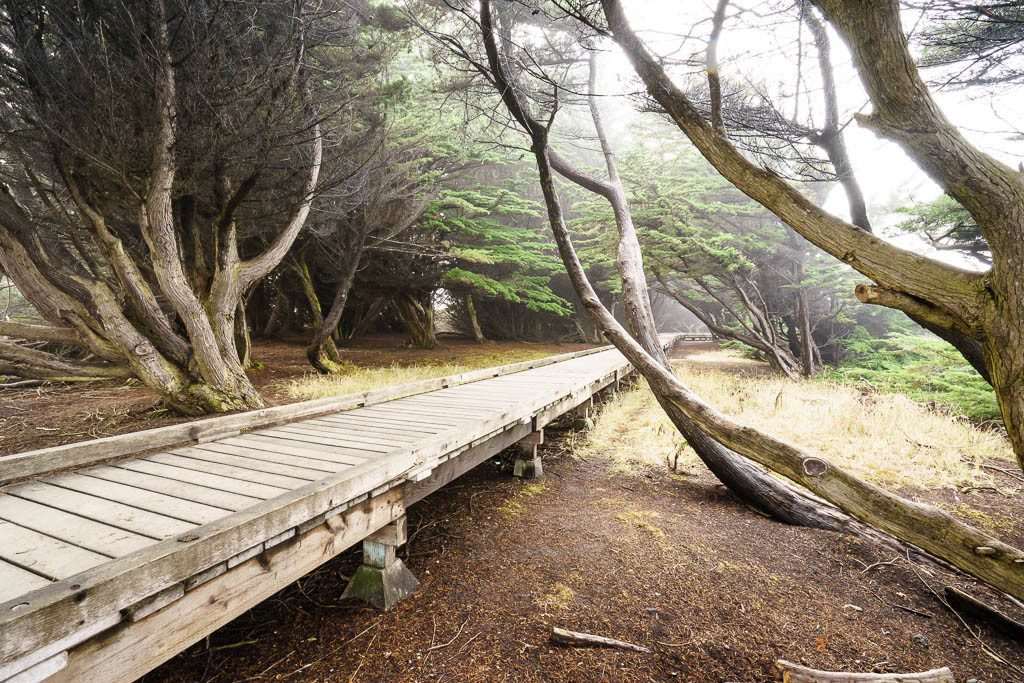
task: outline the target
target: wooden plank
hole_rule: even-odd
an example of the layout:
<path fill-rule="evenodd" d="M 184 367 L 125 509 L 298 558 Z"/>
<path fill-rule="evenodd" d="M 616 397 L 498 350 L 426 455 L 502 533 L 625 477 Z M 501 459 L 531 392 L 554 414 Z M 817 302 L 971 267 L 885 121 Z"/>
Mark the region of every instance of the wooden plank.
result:
<path fill-rule="evenodd" d="M 282 463 L 277 461 L 278 455 L 266 453 L 267 458 L 248 456 L 241 456 L 217 450 L 217 442 L 195 447 L 189 447 L 169 451 L 169 453 L 222 464 L 255 470 L 266 473 L 288 476 L 306 481 L 313 481 L 344 468 L 336 465 L 332 469 L 328 469 L 321 461 L 313 461 L 320 463 L 320 467 L 315 469 L 291 464 Z"/>
<path fill-rule="evenodd" d="M 23 527 L 110 557 L 123 556 L 152 544 L 153 539 L 128 531 L 113 527 L 42 504 L 9 495 L 0 495 L 0 518 Z"/>
<path fill-rule="evenodd" d="M 51 584 L 50 580 L 13 564 L 0 560 L 0 602 L 4 602 L 39 588 Z M 1 535 L 10 525 L 6 523 L 0 526 Z M 11 544 L 11 540 L 4 536 L 4 545 Z"/>
<path fill-rule="evenodd" d="M 406 445 L 431 435 L 431 432 L 419 433 L 399 432 L 391 428 L 380 426 L 368 426 L 364 424 L 348 422 L 338 422 L 322 418 L 317 418 L 312 420 L 304 421 L 300 424 L 332 429 L 340 429 L 345 432 L 364 437 L 383 437 L 400 441 Z"/>
<path fill-rule="evenodd" d="M 319 524 L 303 535 L 275 546 L 263 554 L 211 579 L 187 592 L 185 596 L 130 627 L 116 628 L 69 651 L 69 667 L 52 679 L 52 683 L 77 683 L 83 681 L 102 681 L 106 683 L 125 683 L 135 680 L 184 649 L 245 612 L 404 513 L 400 492 L 394 491 L 367 502 L 354 506 L 326 523 Z"/>
<path fill-rule="evenodd" d="M 431 418 L 441 418 L 459 423 L 473 422 L 478 419 L 476 414 L 482 412 L 493 412 L 494 408 L 482 401 L 475 410 L 453 411 L 437 406 L 425 405 L 421 403 L 408 402 L 404 400 L 376 406 L 372 410 L 377 411 L 390 411 L 397 414 L 409 416 L 416 415 Z"/>
<path fill-rule="evenodd" d="M 0 681 L 8 681 L 10 677 L 34 666 L 49 658 L 64 652 L 69 649 L 118 624 L 121 620 L 121 613 L 114 613 L 105 618 L 80 627 L 67 636 L 51 642 L 27 655 L 16 660 L 0 666 Z"/>
<path fill-rule="evenodd" d="M 383 405 L 365 409 L 367 414 L 392 420 L 397 425 L 407 424 L 435 426 L 439 428 L 443 426 L 451 429 L 458 428 L 475 421 L 475 418 L 461 417 L 455 415 L 427 414 L 416 411 L 403 410 L 401 407 L 392 405 Z"/>
<path fill-rule="evenodd" d="M 405 446 L 421 437 L 398 437 L 377 433 L 370 433 L 334 424 L 315 421 L 303 421 L 275 428 L 269 431 L 277 433 L 291 433 L 313 435 L 322 435 L 334 437 L 340 437 L 358 444 L 376 444 L 390 447 Z"/>
<path fill-rule="evenodd" d="M 154 539 L 162 539 L 194 528 L 194 524 L 130 506 L 120 502 L 91 495 L 41 482 L 30 482 L 9 488 L 5 493 L 65 511 L 75 515 Z"/>
<path fill-rule="evenodd" d="M 460 396 L 456 394 L 450 394 L 445 390 L 432 393 L 426 393 L 415 398 L 423 403 L 431 405 L 439 403 L 446 405 L 457 405 L 457 407 L 465 407 L 472 408 L 483 400 L 513 403 L 525 396 Z"/>
<path fill-rule="evenodd" d="M 247 496 L 264 500 L 272 498 L 284 492 L 287 488 L 276 487 L 253 482 L 249 482 L 218 475 L 141 459 L 131 459 L 115 463 L 115 468 L 130 470 L 154 475 L 181 482 L 188 483 Z"/>
<path fill-rule="evenodd" d="M 186 423 L 16 454 L 0 460 L 0 484 L 26 477 L 55 472 L 62 469 L 144 451 L 173 446 L 200 439 L 205 435 L 251 429 L 359 407 L 451 386 L 479 381 L 496 375 L 510 374 L 604 351 L 611 347 L 601 347 L 488 369 L 339 396 L 285 405 Z"/>
<path fill-rule="evenodd" d="M 453 411 L 473 411 L 479 408 L 482 402 L 486 401 L 489 407 L 496 409 L 504 409 L 522 400 L 522 398 L 492 397 L 484 399 L 476 398 L 456 398 L 448 396 L 436 396 L 431 394 L 418 398 L 416 405 Z"/>
<path fill-rule="evenodd" d="M 52 677 L 52 676 L 66 667 L 68 662 L 68 653 L 62 651 L 22 671 L 8 679 L 5 683 L 39 683 Z"/>
<path fill-rule="evenodd" d="M 81 474 L 105 480 L 112 481 L 185 500 L 235 512 L 260 502 L 260 498 L 230 492 L 152 474 L 124 468 L 108 466 L 97 466 L 82 471 Z"/>
<path fill-rule="evenodd" d="M 376 412 L 371 415 L 384 420 L 390 420 L 397 430 L 407 426 L 431 429 L 431 433 L 427 438 L 431 438 L 439 434 L 462 428 L 467 423 L 413 414 L 405 414 L 389 410 L 385 412 Z"/>
<path fill-rule="evenodd" d="M 277 439 L 260 437 L 251 433 L 216 441 L 217 445 L 229 445 L 257 451 L 284 454 L 336 463 L 340 465 L 357 465 L 368 459 L 368 454 L 357 455 L 350 453 L 329 449 L 301 446 L 297 444 L 289 444 Z"/>
<path fill-rule="evenodd" d="M 53 485 L 113 500 L 117 500 L 134 507 L 147 510 L 195 524 L 204 524 L 227 514 L 229 510 L 210 506 L 155 492 L 77 473 L 70 473 L 63 475 L 58 475 L 42 480 Z"/>
<path fill-rule="evenodd" d="M 294 448 L 300 448 L 307 451 L 318 452 L 322 454 L 336 454 L 351 457 L 360 458 L 360 463 L 378 456 L 380 452 L 337 446 L 328 446 L 305 441 L 301 442 L 282 437 L 278 435 L 272 435 L 262 431 L 248 433 L 242 436 L 232 438 L 263 442 L 267 447 L 278 448 L 283 452 L 292 453 Z"/>
<path fill-rule="evenodd" d="M 282 426 L 253 433 L 256 434 L 275 438 L 290 442 L 297 442 L 301 444 L 312 444 L 334 448 L 340 448 L 366 452 L 372 454 L 382 454 L 393 450 L 393 446 L 371 443 L 365 443 L 357 440 L 344 438 L 343 433 L 335 437 L 330 437 L 326 435 L 309 433 L 309 430 L 286 429 Z"/>
<path fill-rule="evenodd" d="M 0 546 L 0 558 L 9 563 L 54 580 L 62 579 L 103 563 L 110 559 L 105 555 L 96 553 L 10 522 L 0 520 L 0 538 L 4 539 Z"/>
<path fill-rule="evenodd" d="M 262 472 L 255 469 L 223 464 L 193 457 L 167 452 L 141 456 L 138 460 L 167 465 L 202 473 L 211 474 L 246 483 L 256 483 L 284 490 L 301 486 L 320 477 L 302 478 Z"/>
<path fill-rule="evenodd" d="M 438 429 L 429 426 L 400 424 L 396 425 L 391 419 L 367 415 L 361 410 L 356 412 L 324 416 L 316 419 L 334 424 L 351 425 L 357 425 L 372 431 L 382 431 L 386 433 L 394 433 L 419 438 L 432 436 L 438 433 Z"/>
<path fill-rule="evenodd" d="M 216 441 L 194 446 L 193 449 L 226 455 L 231 455 L 266 463 L 275 463 L 292 466 L 311 472 L 319 472 L 322 477 L 324 472 L 335 473 L 352 465 L 348 463 L 342 463 L 331 460 L 291 455 L 267 450 L 251 449 Z"/>

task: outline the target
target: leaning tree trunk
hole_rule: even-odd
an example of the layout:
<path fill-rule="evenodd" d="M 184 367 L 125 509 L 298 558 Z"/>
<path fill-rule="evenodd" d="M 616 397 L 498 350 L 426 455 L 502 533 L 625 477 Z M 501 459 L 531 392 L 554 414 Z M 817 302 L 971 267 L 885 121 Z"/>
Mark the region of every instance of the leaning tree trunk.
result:
<path fill-rule="evenodd" d="M 340 372 L 342 359 L 333 339 L 333 335 L 340 323 L 357 272 L 362 250 L 362 243 L 357 249 L 352 249 L 347 255 L 341 279 L 338 283 L 327 316 L 320 319 L 315 327 L 313 336 L 307 348 L 307 358 L 317 371 L 326 374 Z"/>
<path fill-rule="evenodd" d="M 627 329 L 639 345 L 667 371 L 671 372 L 671 366 L 659 340 L 642 260 L 642 253 L 627 200 L 618 173 L 613 151 L 606 136 L 594 92 L 596 88 L 596 60 L 592 53 L 590 63 L 590 108 L 597 135 L 605 157 L 609 178 L 607 182 L 585 174 L 554 155 L 550 157 L 551 167 L 565 177 L 581 186 L 606 198 L 613 210 L 619 235 L 616 258 L 616 264 L 622 284 L 622 299 Z M 741 500 L 770 516 L 787 523 L 835 530 L 841 528 L 834 511 L 803 495 L 783 482 L 762 471 L 703 432 L 676 407 L 655 392 L 657 398 L 687 442 L 714 475 Z M 594 317 L 584 289 L 577 287 L 577 292 L 598 328 L 608 336 L 606 327 Z M 551 201 L 558 201 L 551 188 Z M 549 163 L 546 148 L 544 163 Z"/>
<path fill-rule="evenodd" d="M 387 298 L 381 294 L 376 294 L 369 302 L 353 327 L 351 333 L 347 336 L 350 338 L 358 338 L 363 336 L 377 320 L 380 315 L 387 305 Z"/>
<path fill-rule="evenodd" d="M 478 343 L 484 343 L 486 339 L 482 331 L 476 311 L 474 300 L 471 292 L 466 292 L 464 299 L 466 312 L 474 339 Z"/>
<path fill-rule="evenodd" d="M 942 113 L 918 70 L 900 21 L 900 3 L 896 0 L 877 0 L 859 3 L 840 0 L 811 0 L 844 40 L 873 106 L 872 114 L 855 116 L 859 124 L 897 144 L 941 187 L 971 214 L 991 249 L 993 269 L 985 273 L 970 271 L 903 249 L 825 211 L 777 175 L 753 163 L 707 123 L 694 103 L 666 74 L 663 67 L 629 27 L 620 0 L 600 0 L 611 34 L 627 55 L 651 95 L 700 152 L 733 185 L 771 211 L 809 241 L 871 279 L 874 284 L 857 286 L 859 300 L 900 310 L 916 320 L 927 321 L 929 329 L 940 328 L 973 365 L 983 358 L 987 376 L 995 391 L 1013 449 L 1024 469 L 1024 309 L 1020 288 L 1024 258 L 1024 174 L 972 145 Z"/>

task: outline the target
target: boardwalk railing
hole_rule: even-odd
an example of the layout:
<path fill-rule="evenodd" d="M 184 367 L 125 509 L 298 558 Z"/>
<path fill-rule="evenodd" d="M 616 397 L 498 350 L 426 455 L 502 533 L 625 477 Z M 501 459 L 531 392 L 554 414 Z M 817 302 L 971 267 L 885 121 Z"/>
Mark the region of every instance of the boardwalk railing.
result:
<path fill-rule="evenodd" d="M 0 495 L 0 681 L 118 681 L 135 679 L 355 543 L 370 537 L 375 545 L 399 544 L 405 508 L 516 442 L 535 457 L 545 424 L 573 409 L 585 412 L 596 394 L 633 372 L 620 353 L 606 347 L 373 391 L 211 419 L 29 453 L 0 461 L 0 481 L 7 482 Z"/>

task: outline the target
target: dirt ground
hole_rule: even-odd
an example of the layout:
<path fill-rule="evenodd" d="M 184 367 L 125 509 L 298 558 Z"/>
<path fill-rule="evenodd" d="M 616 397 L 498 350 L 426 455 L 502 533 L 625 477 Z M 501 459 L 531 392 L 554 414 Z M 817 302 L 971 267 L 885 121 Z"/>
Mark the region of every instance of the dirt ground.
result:
<path fill-rule="evenodd" d="M 188 420 L 163 409 L 156 393 L 137 383 L 103 382 L 10 389 L 0 389 L 0 456 L 40 448 L 163 426 Z M 356 366 L 413 365 L 427 361 L 437 364 L 459 361 L 474 355 L 500 356 L 501 351 L 526 348 L 551 354 L 565 353 L 589 347 L 583 344 L 536 344 L 521 342 L 499 342 L 482 345 L 460 338 L 442 337 L 437 348 L 430 350 L 404 348 L 402 335 L 369 335 L 359 340 L 347 342 L 341 350 L 346 361 Z M 257 389 L 272 406 L 290 401 L 281 389 L 283 382 L 310 373 L 311 369 L 305 358 L 304 339 L 282 340 L 256 340 L 253 349 L 253 358 L 259 365 L 249 372 Z"/>
<path fill-rule="evenodd" d="M 951 583 L 985 596 L 983 591 L 938 569 L 915 566 L 852 537 L 788 527 L 763 518 L 739 504 L 707 475 L 672 476 L 662 469 L 616 474 L 601 459 L 579 460 L 569 454 L 577 435 L 563 426 L 543 448 L 547 477 L 540 482 L 515 480 L 493 460 L 410 509 L 410 544 L 401 552 L 423 586 L 388 614 L 338 602 L 346 581 L 359 563 L 358 551 L 348 551 L 151 673 L 146 682 L 333 681 L 777 681 L 772 662 L 782 658 L 825 669 L 894 672 L 950 666 L 958 681 L 1024 681 L 1024 646 L 946 608 L 933 592 Z M 552 646 L 547 637 L 554 626 L 618 638 L 651 647 L 655 654 Z M 935 494 L 936 501 L 953 495 L 971 506 L 987 506 L 1007 520 L 999 535 L 1020 538 L 1019 505 L 990 491 Z"/>

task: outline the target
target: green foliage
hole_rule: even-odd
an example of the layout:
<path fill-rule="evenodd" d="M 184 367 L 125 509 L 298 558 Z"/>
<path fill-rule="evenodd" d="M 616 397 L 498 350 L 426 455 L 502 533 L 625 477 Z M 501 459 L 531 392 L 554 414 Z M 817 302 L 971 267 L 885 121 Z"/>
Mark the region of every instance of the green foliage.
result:
<path fill-rule="evenodd" d="M 421 224 L 428 229 L 436 231 L 454 259 L 454 265 L 442 277 L 443 286 L 454 291 L 468 291 L 481 298 L 502 300 L 522 305 L 534 312 L 566 316 L 572 313 L 572 305 L 551 290 L 551 278 L 563 269 L 543 231 L 543 209 L 538 203 L 516 192 L 510 181 L 497 180 L 490 184 L 480 183 L 461 189 L 445 189 L 427 211 Z"/>
<path fill-rule="evenodd" d="M 895 210 L 908 217 L 897 226 L 903 231 L 920 234 L 937 249 L 958 252 L 986 263 L 990 263 L 990 255 L 987 243 L 977 224 L 965 208 L 950 196 L 944 194 L 931 201 L 920 203 L 910 207 L 900 207 Z"/>
<path fill-rule="evenodd" d="M 840 367 L 829 370 L 823 377 L 860 386 L 868 385 L 877 389 L 902 392 L 917 402 L 933 402 L 946 405 L 974 420 L 991 420 L 1001 418 L 995 396 L 991 388 L 951 345 L 935 337 L 899 333 L 883 338 L 872 338 L 864 333 L 846 343 L 851 354 Z"/>

